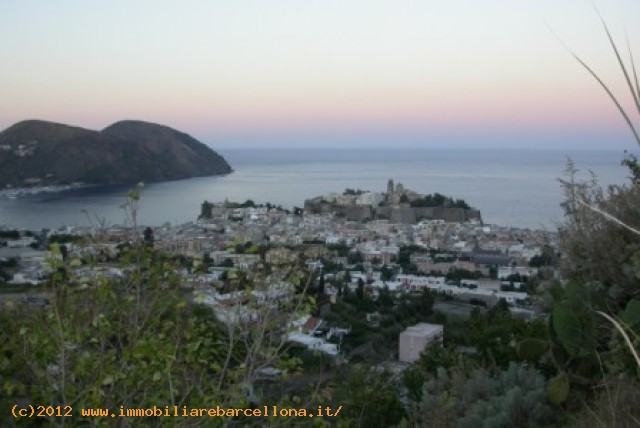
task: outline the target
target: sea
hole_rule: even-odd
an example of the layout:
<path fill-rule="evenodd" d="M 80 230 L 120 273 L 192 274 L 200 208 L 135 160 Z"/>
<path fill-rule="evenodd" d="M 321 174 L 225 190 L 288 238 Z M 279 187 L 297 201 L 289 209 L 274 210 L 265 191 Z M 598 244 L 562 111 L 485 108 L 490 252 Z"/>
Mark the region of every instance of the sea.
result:
<path fill-rule="evenodd" d="M 166 224 L 177 225 L 196 220 L 203 201 L 215 202 L 252 200 L 256 203 L 269 203 L 289 209 L 303 206 L 305 199 L 328 193 L 341 193 L 347 188 L 385 192 L 389 178 L 409 189 L 426 194 L 437 192 L 457 199 L 462 198 L 470 205 L 481 210 L 484 223 L 515 227 L 554 230 L 563 222 L 562 202 L 565 197 L 559 179 L 564 178 L 567 159 L 572 160 L 582 179 L 589 179 L 592 172 L 603 186 L 628 184 L 629 172 L 619 163 L 625 154 L 620 151 L 490 149 L 420 149 L 252 148 L 218 150 L 227 160 L 235 171 L 226 175 L 145 184 L 142 189 L 138 212 L 138 224 L 156 226 Z M 52 229 L 68 226 L 115 225 L 125 224 L 127 220 L 122 206 L 132 185 L 83 188 L 24 196 L 16 198 L 0 197 L 0 226 L 29 230 Z"/>

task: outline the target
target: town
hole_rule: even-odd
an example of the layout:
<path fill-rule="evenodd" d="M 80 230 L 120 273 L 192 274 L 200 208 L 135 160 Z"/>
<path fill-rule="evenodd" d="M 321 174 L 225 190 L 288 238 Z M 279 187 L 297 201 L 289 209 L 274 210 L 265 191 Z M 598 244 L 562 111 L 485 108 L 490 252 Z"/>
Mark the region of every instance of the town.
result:
<path fill-rule="evenodd" d="M 293 391 L 300 387 L 301 379 L 321 375 L 325 382 L 334 377 L 336 368 L 363 365 L 375 367 L 400 375 L 416 363 L 426 351 L 446 345 L 451 353 L 482 353 L 468 335 L 470 324 L 500 308 L 523 325 L 547 316 L 535 297 L 536 287 L 557 275 L 553 262 L 557 252 L 556 233 L 483 224 L 478 213 L 466 221 L 448 221 L 446 218 L 423 218 L 413 223 L 390 218 L 353 219 L 335 201 L 352 204 L 354 195 L 367 201 L 374 200 L 379 212 L 405 209 L 405 215 L 391 215 L 395 219 L 407 218 L 406 209 L 398 207 L 409 202 L 395 194 L 397 188 L 390 184 L 388 194 L 369 195 L 348 188 L 343 195 L 328 195 L 338 209 L 315 213 L 297 207 L 290 211 L 271 204 L 260 205 L 250 201 L 212 203 L 204 201 L 197 221 L 175 226 L 168 224 L 154 228 L 130 223 L 122 226 L 95 225 L 42 231 L 19 231 L 0 228 L 0 309 L 8 310 L 16 305 L 49 306 L 52 292 L 47 285 L 57 271 L 80 290 L 108 281 L 126 283 L 132 274 L 131 265 L 123 264 L 123 252 L 137 243 L 157 254 L 165 254 L 172 261 L 164 285 L 177 284 L 192 305 L 210 309 L 217 320 L 233 336 L 234 331 L 255 331 L 255 325 L 269 325 L 262 333 L 268 335 L 267 343 L 283 345 L 278 349 L 302 361 L 301 371 L 279 365 L 276 357 L 262 358 L 250 370 L 250 402 L 263 403 L 273 394 L 271 383 L 282 382 Z M 436 199 L 450 205 L 453 201 L 440 195 Z M 447 216 L 446 210 L 433 211 Z M 423 194 L 413 199 L 427 199 Z"/>
<path fill-rule="evenodd" d="M 309 285 L 315 290 L 321 284 L 322 301 L 333 303 L 349 294 L 365 296 L 377 302 L 383 295 L 395 299 L 428 291 L 441 296 L 435 306 L 442 312 L 469 315 L 472 309 L 492 307 L 502 300 L 507 303 L 511 311 L 525 317 L 537 316 L 536 306 L 529 293 L 537 278 L 555 276 L 551 262 L 555 249 L 555 233 L 482 224 L 478 217 L 466 222 L 448 222 L 443 219 L 421 220 L 413 224 L 393 222 L 387 219 L 354 220 L 329 212 L 314 214 L 298 211 L 291 212 L 269 204 L 258 206 L 250 200 L 243 203 L 211 203 L 204 201 L 199 220 L 177 226 L 166 226 L 144 229 L 144 240 L 151 241 L 154 249 L 181 257 L 185 264 L 176 272 L 182 279 L 185 287 L 192 288 L 195 301 L 211 306 L 218 318 L 227 322 L 238 317 L 248 319 L 255 315 L 244 305 L 243 290 L 230 290 L 228 284 L 229 272 L 253 272 L 258 265 L 293 264 L 302 260 L 316 282 Z M 131 238 L 131 227 L 112 226 L 100 229 L 94 227 L 74 228 L 37 232 L 0 230 L 0 264 L 6 285 L 14 291 L 27 284 L 37 288 L 51 273 L 51 253 L 47 244 L 59 243 L 62 250 L 56 257 L 100 261 L 96 263 L 77 263 L 73 277 L 86 279 L 92 277 L 122 278 L 126 273 L 114 261 L 120 244 Z M 347 334 L 349 326 L 332 326 L 321 318 L 308 316 L 289 336 L 290 340 L 335 355 L 339 353 L 338 346 L 328 343 L 332 336 Z M 261 301 L 290 298 L 294 295 L 294 286 L 280 278 L 273 278 L 269 288 Z M 4 293 L 4 300 L 11 296 L 30 301 L 46 302 L 46 293 L 38 293 L 39 298 L 15 293 Z M 344 198 L 356 192 L 346 190 Z M 369 319 L 375 319 L 376 314 L 368 314 Z M 341 195 L 332 195 L 334 202 Z M 395 191 L 391 183 L 388 192 Z"/>

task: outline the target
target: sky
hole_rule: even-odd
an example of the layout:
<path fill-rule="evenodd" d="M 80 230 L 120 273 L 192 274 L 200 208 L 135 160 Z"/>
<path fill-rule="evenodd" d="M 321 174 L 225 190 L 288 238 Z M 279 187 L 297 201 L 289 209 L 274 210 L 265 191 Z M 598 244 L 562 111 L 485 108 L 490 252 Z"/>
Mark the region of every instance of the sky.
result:
<path fill-rule="evenodd" d="M 629 97 L 593 4 L 598 8 L 626 53 L 626 36 L 634 49 L 640 45 L 640 3 L 636 0 L 384 0 L 191 0 L 179 1 L 149 0 L 71 1 L 3 0 L 0 5 L 0 130 L 24 119 L 42 119 L 99 130 L 120 119 L 137 119 L 164 124 L 188 133 L 215 148 L 308 146 L 335 147 L 611 148 L 616 150 L 637 149 L 628 129 L 613 105 L 594 79 L 571 57 L 563 42 L 590 64 L 628 105 Z"/>

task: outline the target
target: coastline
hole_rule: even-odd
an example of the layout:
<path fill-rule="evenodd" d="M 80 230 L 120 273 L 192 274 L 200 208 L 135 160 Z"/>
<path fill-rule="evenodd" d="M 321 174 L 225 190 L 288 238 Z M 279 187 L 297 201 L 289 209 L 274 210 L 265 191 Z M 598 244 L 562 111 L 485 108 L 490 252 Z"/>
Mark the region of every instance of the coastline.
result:
<path fill-rule="evenodd" d="M 479 152 L 386 150 L 377 152 L 317 150 L 294 150 L 282 152 L 265 149 L 249 151 L 229 151 L 224 153 L 235 166 L 233 174 L 191 178 L 182 180 L 147 183 L 142 191 L 138 221 L 147 225 L 178 224 L 194 220 L 203 200 L 218 202 L 226 200 L 244 201 L 250 199 L 257 203 L 269 202 L 286 208 L 299 207 L 310 197 L 355 188 L 369 190 L 384 189 L 389 176 L 410 188 L 422 193 L 440 193 L 464 200 L 481 211 L 483 222 L 518 227 L 554 229 L 564 219 L 561 206 L 564 196 L 557 180 L 562 174 L 565 158 L 563 153 L 542 151 L 535 155 L 529 152 L 483 152 L 481 158 Z M 86 212 L 95 213 L 112 225 L 123 222 L 122 204 L 130 187 L 125 184 L 64 190 L 62 186 L 41 186 L 35 189 L 0 189 L 0 223 L 12 227 L 29 229 L 54 228 L 63 225 L 87 226 Z M 617 154 L 583 153 L 574 158 L 585 179 L 587 170 L 595 171 L 604 185 L 625 183 L 626 171 L 620 167 Z"/>
<path fill-rule="evenodd" d="M 26 187 L 13 187 L 0 190 L 0 198 L 13 200 L 24 197 L 52 193 L 56 193 L 69 190 L 93 187 L 92 185 L 81 183 L 74 183 L 67 185 L 50 185 Z"/>

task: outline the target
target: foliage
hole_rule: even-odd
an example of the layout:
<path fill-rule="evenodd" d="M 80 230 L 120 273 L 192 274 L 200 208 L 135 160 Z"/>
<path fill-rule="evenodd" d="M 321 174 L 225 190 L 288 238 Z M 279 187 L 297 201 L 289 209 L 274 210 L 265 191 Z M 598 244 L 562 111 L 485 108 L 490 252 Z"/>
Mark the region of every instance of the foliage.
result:
<path fill-rule="evenodd" d="M 16 240 L 20 238 L 20 232 L 17 230 L 0 230 L 0 238 Z"/>
<path fill-rule="evenodd" d="M 446 279 L 450 281 L 454 281 L 458 282 L 463 279 L 470 279 L 474 280 L 475 279 L 483 278 L 486 276 L 482 272 L 478 271 L 471 271 L 466 269 L 456 268 L 446 274 Z"/>
<path fill-rule="evenodd" d="M 606 427 L 637 428 L 640 424 L 640 384 L 637 379 L 622 377 L 624 378 L 611 379 L 598 386 L 595 393 L 595 397 L 588 403 L 583 403 L 579 412 L 572 414 L 565 425 L 577 428 L 588 426 Z"/>
<path fill-rule="evenodd" d="M 423 391 L 423 384 L 427 379 L 435 377 L 439 370 L 443 369 L 447 370 L 456 368 L 461 370 L 468 366 L 469 362 L 453 347 L 437 346 L 429 346 L 422 354 L 417 363 L 404 373 L 404 383 L 408 390 L 410 398 L 416 402 L 421 400 Z"/>
<path fill-rule="evenodd" d="M 364 298 L 364 288 L 365 284 L 363 279 L 362 278 L 358 278 L 357 284 L 356 295 L 360 301 L 361 300 Z"/>
<path fill-rule="evenodd" d="M 234 254 L 261 254 L 266 251 L 266 247 L 262 245 L 255 244 L 251 241 L 242 242 L 236 243 L 230 248 Z"/>
<path fill-rule="evenodd" d="M 141 249 L 135 256 L 141 267 L 127 281 L 113 282 L 105 279 L 73 285 L 65 277 L 66 266 L 55 273 L 49 286 L 51 304 L 41 309 L 18 305 L 10 312 L 1 312 L 0 377 L 4 380 L 3 395 L 11 401 L 25 399 L 34 403 L 56 403 L 78 407 L 144 407 L 185 404 L 204 405 L 212 400 L 224 402 L 240 402 L 240 390 L 222 389 L 214 379 L 228 386 L 235 381 L 229 374 L 223 379 L 223 356 L 227 349 L 227 337 L 210 310 L 192 307 L 172 276 L 165 276 L 169 261 Z M 237 346 L 234 352 L 241 353 Z"/>
<path fill-rule="evenodd" d="M 621 162 L 622 165 L 628 168 L 632 175 L 631 178 L 634 184 L 640 184 L 640 165 L 637 156 L 629 153 L 625 149 L 625 158 Z"/>
<path fill-rule="evenodd" d="M 343 193 L 343 195 L 352 195 L 357 196 L 366 193 L 366 191 L 359 189 L 346 188 Z"/>
<path fill-rule="evenodd" d="M 399 250 L 398 259 L 398 263 L 404 266 L 410 264 L 410 258 L 411 254 L 416 252 L 419 253 L 426 253 L 429 251 L 425 248 L 417 245 L 402 245 Z"/>
<path fill-rule="evenodd" d="M 324 295 L 325 289 L 325 278 L 324 273 L 321 273 L 319 278 L 318 281 L 317 294 L 322 295 Z"/>
<path fill-rule="evenodd" d="M 381 279 L 384 281 L 390 281 L 393 277 L 395 273 L 395 270 L 389 267 L 386 264 L 382 266 L 380 270 L 381 274 Z"/>
<path fill-rule="evenodd" d="M 71 243 L 82 243 L 85 239 L 85 237 L 79 235 L 67 234 L 56 234 L 49 237 L 49 244 L 56 243 L 60 244 Z"/>
<path fill-rule="evenodd" d="M 462 199 L 453 200 L 453 198 L 445 196 L 439 193 L 432 194 L 426 195 L 421 199 L 416 199 L 409 202 L 412 207 L 436 207 L 455 208 L 459 208 L 468 210 L 472 208 Z"/>
<path fill-rule="evenodd" d="M 225 267 L 232 268 L 234 267 L 234 263 L 232 259 L 230 258 L 225 258 L 217 265 L 220 267 Z"/>
<path fill-rule="evenodd" d="M 115 279 L 75 275 L 76 268 L 94 268 L 92 264 L 86 265 L 73 253 L 63 260 L 60 245 L 52 244 L 50 263 L 53 274 L 42 290 L 47 296 L 48 303 L 41 306 L 15 304 L 0 312 L 0 394 L 10 402 L 41 403 L 79 408 L 142 408 L 171 406 L 210 407 L 212 403 L 222 406 L 247 407 L 254 398 L 249 394 L 260 367 L 273 366 L 291 373 L 296 371 L 301 361 L 285 356 L 282 329 L 291 319 L 311 311 L 313 303 L 304 297 L 309 280 L 308 274 L 298 265 L 274 266 L 268 270 L 260 263 L 253 272 L 229 271 L 227 286 L 247 296 L 237 313 L 216 314 L 210 307 L 202 306 L 184 285 L 178 273 L 184 266 L 177 257 L 156 252 L 135 233 L 130 233 L 131 241 L 119 246 L 118 264 L 125 275 Z M 268 287 L 275 270 L 279 279 L 297 287 L 300 292 L 290 300 L 283 301 L 259 300 L 256 296 Z M 48 425 L 93 426 L 107 425 L 106 420 L 84 419 L 78 415 L 71 419 L 47 417 Z M 130 192 L 123 207 L 131 228 L 135 231 L 140 188 Z M 158 420 L 139 419 L 141 426 L 157 425 Z M 242 318 L 238 315 L 244 310 L 253 311 L 256 317 Z"/>
<path fill-rule="evenodd" d="M 563 274 L 568 280 L 580 283 L 597 282 L 607 290 L 608 300 L 614 311 L 620 310 L 637 293 L 636 286 L 640 273 L 640 244 L 636 235 L 632 232 L 610 221 L 588 207 L 592 206 L 606 212 L 632 227 L 636 225 L 640 212 L 640 187 L 635 185 L 621 186 L 612 186 L 605 192 L 598 184 L 594 177 L 587 181 L 579 181 L 576 176 L 577 171 L 570 160 L 567 166 L 568 178 L 561 181 L 566 193 L 566 201 L 563 205 L 567 220 L 559 232 L 560 244 L 563 255 L 561 266 Z"/>
<path fill-rule="evenodd" d="M 212 218 L 212 214 L 213 204 L 205 200 L 201 205 L 201 211 L 198 217 L 200 219 L 210 219 Z"/>
<path fill-rule="evenodd" d="M 328 244 L 326 245 L 328 249 L 336 253 L 338 257 L 347 257 L 351 248 L 347 245 L 344 243 L 339 243 L 335 244 Z"/>
<path fill-rule="evenodd" d="M 350 264 L 356 264 L 364 262 L 364 257 L 362 253 L 361 252 L 356 250 L 357 251 L 350 251 L 348 254 L 347 258 L 347 262 Z"/>
<path fill-rule="evenodd" d="M 638 297 L 638 280 L 640 276 L 640 241 L 638 236 L 631 230 L 611 221 L 596 210 L 605 212 L 631 227 L 635 227 L 640 210 L 640 187 L 634 183 L 623 186 L 612 186 L 605 192 L 593 177 L 588 181 L 578 181 L 573 163 L 569 161 L 567 168 L 568 179 L 562 180 L 566 195 L 564 206 L 567 219 L 559 234 L 562 253 L 561 266 L 566 282 L 562 284 L 552 283 L 547 285 L 547 301 L 552 313 L 551 322 L 554 356 L 560 370 L 568 370 L 572 380 L 585 384 L 586 378 L 591 378 L 591 383 L 597 380 L 593 376 L 601 372 L 601 355 L 605 354 L 604 365 L 605 373 L 636 372 L 637 364 L 630 359 L 620 336 L 606 319 L 598 315 L 596 311 L 612 314 L 615 318 L 625 313 L 630 327 L 637 335 L 640 331 L 632 316 Z"/>
<path fill-rule="evenodd" d="M 418 294 L 403 295 L 398 298 L 393 313 L 397 321 L 403 325 L 406 326 L 415 324 L 419 322 L 425 322 L 429 320 L 433 313 L 432 309 L 435 298 L 435 294 L 428 290 L 425 290 Z"/>
<path fill-rule="evenodd" d="M 150 227 L 146 227 L 143 232 L 143 240 L 145 244 L 152 247 L 155 239 L 154 236 L 154 232 L 152 228 Z"/>
<path fill-rule="evenodd" d="M 535 370 L 512 362 L 507 368 L 499 372 L 494 372 L 481 368 L 472 371 L 468 374 L 456 369 L 439 369 L 435 377 L 424 383 L 421 401 L 412 403 L 411 420 L 422 426 L 455 427 L 503 427 L 545 425 L 553 421 L 553 411 L 547 401 L 546 382 L 545 378 Z"/>
<path fill-rule="evenodd" d="M 0 259 L 0 280 L 7 280 L 11 279 L 11 274 L 10 276 L 9 270 L 15 269 L 18 265 L 18 258 L 13 257 L 6 259 Z"/>
<path fill-rule="evenodd" d="M 233 209 L 234 208 L 256 208 L 256 205 L 257 206 L 253 200 L 249 199 L 246 200 L 246 201 L 242 203 L 225 201 L 225 207 Z"/>
<path fill-rule="evenodd" d="M 554 373 L 555 369 L 549 360 L 550 345 L 548 327 L 545 321 L 541 319 L 526 320 L 512 315 L 504 301 L 500 302 L 485 313 L 473 309 L 470 319 L 447 322 L 445 329 L 445 350 L 428 350 L 420 360 L 420 364 L 427 374 L 433 375 L 438 367 L 450 368 L 455 364 L 474 364 L 479 366 L 505 369 L 512 361 L 530 364 L 546 373 Z M 458 358 L 453 358 L 456 347 L 465 347 L 475 351 L 471 354 Z"/>
<path fill-rule="evenodd" d="M 529 261 L 529 266 L 538 268 L 546 266 L 550 266 L 555 265 L 556 259 L 556 255 L 553 250 L 549 245 L 543 246 L 541 254 L 533 256 Z"/>
<path fill-rule="evenodd" d="M 640 210 L 640 169 L 636 155 L 625 152 L 626 156 L 621 163 L 629 169 L 631 176 L 630 184 L 602 188 L 593 174 L 589 180 L 579 180 L 575 166 L 571 160 L 567 161 L 566 178 L 561 181 L 566 197 L 563 206 L 567 220 L 559 230 L 560 245 L 562 253 L 561 266 L 565 281 L 547 283 L 546 305 L 551 313 L 550 323 L 551 355 L 558 372 L 549 385 L 549 397 L 556 404 L 570 402 L 570 391 L 585 386 L 594 387 L 586 390 L 590 399 L 577 419 L 576 427 L 596 422 L 601 426 L 637 426 L 640 422 L 637 416 L 637 376 L 640 370 L 640 360 L 637 355 L 639 344 L 640 296 L 637 285 L 640 278 L 640 232 L 637 227 Z M 628 111 L 604 80 L 574 52 L 569 52 L 605 91 L 627 124 L 636 142 L 640 145 L 640 137 L 630 111 L 640 112 L 640 93 L 633 55 L 629 44 L 630 65 L 624 61 L 604 19 L 600 16 L 601 22 L 633 102 L 633 110 Z M 592 394 L 595 388 L 601 388 L 601 392 Z"/>
<path fill-rule="evenodd" d="M 377 302 L 380 308 L 384 311 L 388 311 L 393 307 L 394 301 L 393 297 L 387 286 L 385 286 L 379 290 L 379 296 Z"/>
<path fill-rule="evenodd" d="M 374 368 L 358 368 L 353 371 L 335 386 L 335 401 L 342 404 L 345 415 L 340 419 L 352 421 L 354 426 L 377 427 L 384 427 L 395 426 L 403 419 L 405 412 L 398 398 L 397 387 L 390 372 Z"/>

